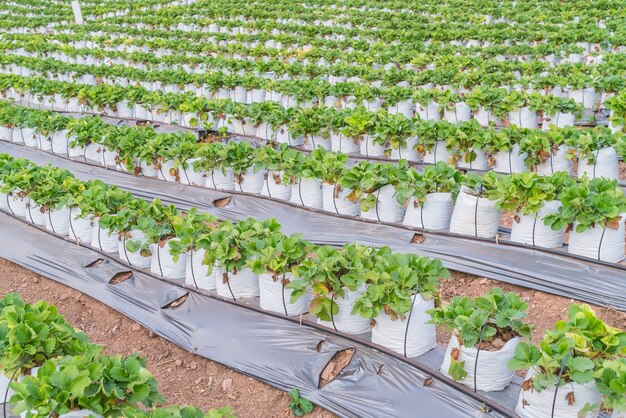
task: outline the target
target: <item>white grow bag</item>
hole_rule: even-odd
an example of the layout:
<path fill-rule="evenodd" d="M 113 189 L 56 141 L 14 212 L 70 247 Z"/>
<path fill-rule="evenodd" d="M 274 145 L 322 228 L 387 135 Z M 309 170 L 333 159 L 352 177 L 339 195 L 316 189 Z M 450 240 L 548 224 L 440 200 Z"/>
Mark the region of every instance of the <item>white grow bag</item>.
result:
<path fill-rule="evenodd" d="M 476 386 L 477 390 L 488 392 L 503 390 L 510 382 L 514 375 L 514 371 L 510 370 L 507 366 L 508 361 L 514 357 L 516 348 L 520 341 L 520 337 L 516 337 L 506 342 L 502 349 L 495 351 L 478 350 L 473 347 L 461 347 L 455 335 L 452 335 L 444 356 L 440 371 L 445 375 L 449 377 L 448 371 L 451 363 L 451 355 L 452 349 L 460 348 L 458 361 L 464 361 L 464 368 L 468 375 L 460 382 L 472 388 L 474 387 L 474 376 L 476 379 Z M 478 355 L 478 363 L 475 362 Z"/>
<path fill-rule="evenodd" d="M 425 120 L 432 120 L 437 121 L 441 120 L 441 114 L 439 110 L 439 104 L 433 101 L 432 101 L 426 106 L 424 106 L 419 103 L 416 103 L 416 113 L 420 119 Z"/>
<path fill-rule="evenodd" d="M 109 253 L 118 253 L 118 248 L 119 234 L 115 231 L 108 231 L 100 227 L 99 220 L 95 217 L 92 228 L 91 246 L 104 252 Z"/>
<path fill-rule="evenodd" d="M 220 169 L 210 171 L 207 176 L 205 186 L 208 188 L 219 190 L 235 190 L 235 184 L 233 172 L 233 168 L 227 168 L 224 172 Z"/>
<path fill-rule="evenodd" d="M 364 135 L 361 140 L 359 145 L 360 147 L 360 154 L 365 156 L 374 157 L 380 157 L 384 156 L 384 153 L 386 149 L 386 146 L 374 142 L 377 136 L 373 135 Z"/>
<path fill-rule="evenodd" d="M 175 175 L 174 168 L 174 164 L 175 164 L 173 160 L 169 160 L 165 161 L 162 161 L 159 169 L 158 170 L 157 177 L 161 180 L 172 182 L 177 182 L 177 176 L 180 180 L 180 170 L 178 170 L 178 176 Z"/>
<path fill-rule="evenodd" d="M 80 218 L 81 210 L 75 207 L 70 207 L 68 213 L 68 218 L 69 230 L 68 234 L 70 239 L 80 244 L 89 245 L 91 244 L 92 236 L 92 220 Z"/>
<path fill-rule="evenodd" d="M 619 162 L 617 153 L 613 147 L 606 147 L 594 152 L 595 156 L 595 164 L 590 164 L 587 158 L 580 158 L 578 162 L 578 177 L 585 175 L 590 178 L 603 177 L 605 178 L 619 180 Z"/>
<path fill-rule="evenodd" d="M 69 234 L 69 210 L 64 207 L 59 209 L 53 210 L 47 210 L 45 214 L 45 225 L 46 229 L 54 233 L 59 235 L 66 236 Z"/>
<path fill-rule="evenodd" d="M 186 254 L 180 254 L 177 261 L 175 262 L 170 252 L 170 242 L 179 239 L 173 238 L 166 241 L 162 248 L 159 244 L 150 244 L 151 257 L 150 268 L 151 273 L 155 274 L 161 277 L 174 280 L 185 279 L 186 273 Z"/>
<path fill-rule="evenodd" d="M 349 154 L 359 152 L 360 148 L 359 143 L 359 139 L 355 142 L 353 138 L 346 136 L 342 133 L 331 133 L 331 147 L 332 151 L 337 152 L 341 152 Z"/>
<path fill-rule="evenodd" d="M 624 243 L 625 223 L 624 214 L 621 218 L 618 229 L 604 228 L 598 225 L 586 230 L 581 233 L 577 233 L 576 228 L 579 222 L 574 223 L 573 228 L 570 234 L 568 250 L 569 253 L 591 258 L 598 260 L 610 262 L 618 262 L 624 259 Z"/>
<path fill-rule="evenodd" d="M 511 124 L 523 128 L 536 129 L 538 126 L 538 117 L 536 111 L 531 110 L 530 107 L 524 107 L 513 111 L 509 113 L 509 120 Z"/>
<path fill-rule="evenodd" d="M 26 205 L 26 213 L 25 217 L 28 222 L 32 224 L 41 226 L 45 226 L 45 214 L 41 211 L 41 207 L 35 204 L 35 202 L 28 198 Z"/>
<path fill-rule="evenodd" d="M 470 195 L 467 188 L 463 186 L 457 198 L 452 215 L 450 225 L 450 232 L 466 235 L 485 238 L 492 238 L 497 234 L 500 221 L 500 212 L 496 206 L 496 201 L 492 201 L 486 198 L 480 198 Z"/>
<path fill-rule="evenodd" d="M 309 179 L 303 178 L 296 181 L 292 186 L 290 202 L 310 208 L 323 209 L 322 181 L 318 179 Z"/>
<path fill-rule="evenodd" d="M 563 246 L 563 228 L 555 231 L 548 226 L 544 224 L 545 217 L 556 212 L 561 205 L 561 201 L 546 201 L 536 214 L 530 215 L 526 215 L 522 213 L 518 214 L 520 221 L 519 223 L 514 221 L 511 228 L 511 241 L 534 246 L 546 248 L 554 248 Z"/>
<path fill-rule="evenodd" d="M 559 171 L 567 171 L 571 177 L 573 173 L 573 165 L 572 160 L 565 158 L 569 150 L 565 145 L 558 147 L 556 154 L 549 152 L 549 156 L 546 161 L 537 165 L 536 170 L 537 174 L 542 175 L 550 175 L 555 173 Z"/>
<path fill-rule="evenodd" d="M 289 201 L 292 191 L 292 184 L 283 184 L 282 179 L 283 173 L 279 171 L 266 171 L 265 178 L 261 193 L 262 195 L 278 199 L 285 200 Z M 279 183 L 277 185 L 275 178 L 278 178 Z"/>
<path fill-rule="evenodd" d="M 492 123 L 497 126 L 501 126 L 502 122 L 500 118 L 494 115 L 491 109 L 486 109 L 482 107 L 474 114 L 474 118 L 481 126 L 486 127 Z"/>
<path fill-rule="evenodd" d="M 213 267 L 212 271 L 209 275 L 208 272 L 209 266 L 202 264 L 206 253 L 205 249 L 191 250 L 187 255 L 186 260 L 185 285 L 192 286 L 206 290 L 216 290 L 216 282 L 217 266 Z"/>
<path fill-rule="evenodd" d="M 230 299 L 234 299 L 247 298 L 254 298 L 259 296 L 259 279 L 257 275 L 253 273 L 251 269 L 245 268 L 239 271 L 235 274 L 228 272 L 228 280 L 225 282 L 224 274 L 224 270 L 221 268 L 216 271 L 215 277 L 217 294 L 222 297 Z"/>
<path fill-rule="evenodd" d="M 463 154 L 457 163 L 457 167 L 460 168 L 474 170 L 482 170 L 484 171 L 489 170 L 489 165 L 485 154 L 483 150 L 479 148 L 472 148 L 472 151 L 476 154 L 475 160 L 468 163 L 464 161 L 464 157 Z"/>
<path fill-rule="evenodd" d="M 338 310 L 337 314 L 333 316 L 331 321 L 325 321 L 318 318 L 317 323 L 326 327 L 333 328 L 333 321 L 337 331 L 353 334 L 363 334 L 370 331 L 370 320 L 362 317 L 358 314 L 354 315 L 351 313 L 354 302 L 366 291 L 364 286 L 357 291 L 353 291 L 345 290 L 345 298 L 338 297 L 332 301 L 338 306 Z"/>
<path fill-rule="evenodd" d="M 313 135 L 315 136 L 308 135 L 304 135 L 303 140 L 304 148 L 308 150 L 314 150 L 320 147 L 330 151 L 332 147 L 331 138 L 325 138 L 320 135 Z"/>
<path fill-rule="evenodd" d="M 435 164 L 440 161 L 442 161 L 447 164 L 451 153 L 447 150 L 446 145 L 444 141 L 437 141 L 433 149 L 425 151 L 423 158 L 423 162 L 429 164 Z"/>
<path fill-rule="evenodd" d="M 434 308 L 434 300 L 424 300 L 419 293 L 414 296 L 414 303 L 411 312 L 403 319 L 392 320 L 390 316 L 382 311 L 375 321 L 376 322 L 372 330 L 372 342 L 385 347 L 393 351 L 411 358 L 421 355 L 430 350 L 436 346 L 436 332 L 435 325 L 427 323 L 432 319 L 425 311 Z"/>
<path fill-rule="evenodd" d="M 463 102 L 457 102 L 452 110 L 444 110 L 444 119 L 454 124 L 458 124 L 462 122 L 469 121 L 471 118 L 471 110 L 469 106 Z"/>
<path fill-rule="evenodd" d="M 362 218 L 374 220 L 381 222 L 399 222 L 403 219 L 405 211 L 401 204 L 397 201 L 395 196 L 396 192 L 394 187 L 391 185 L 386 185 L 374 193 L 377 199 L 376 205 L 368 211 L 361 210 L 360 214 Z"/>
<path fill-rule="evenodd" d="M 449 228 L 454 205 L 452 198 L 451 193 L 430 193 L 426 195 L 426 200 L 423 207 L 419 206 L 415 207 L 416 197 L 411 197 L 407 207 L 403 222 L 403 225 L 436 230 Z"/>
<path fill-rule="evenodd" d="M 139 230 L 131 230 L 122 239 L 118 241 L 118 254 L 120 259 L 133 267 L 140 269 L 145 269 L 150 267 L 151 260 L 151 256 L 143 256 L 138 252 L 131 252 L 126 247 L 126 243 L 129 241 L 140 241 L 142 244 L 146 242 L 145 234 Z"/>
<path fill-rule="evenodd" d="M 507 173 L 505 174 L 518 173 L 529 171 L 525 164 L 525 160 L 527 157 L 527 153 L 520 153 L 518 144 L 514 144 L 511 149 L 497 152 L 494 156 L 495 163 L 493 169 L 495 171 L 499 173 Z"/>
<path fill-rule="evenodd" d="M 69 133 L 66 131 L 57 131 L 52 135 L 51 146 L 51 152 L 61 155 L 69 155 L 69 139 L 67 135 Z"/>
<path fill-rule="evenodd" d="M 417 162 L 421 162 L 421 156 L 415 149 L 418 139 L 417 137 L 410 137 L 406 139 L 406 145 L 398 147 L 398 149 L 391 148 L 390 158 L 399 160 L 401 159 L 405 159 L 409 161 Z"/>
<path fill-rule="evenodd" d="M 186 161 L 187 168 L 184 168 L 182 163 L 179 167 L 179 173 L 180 183 L 186 185 L 193 185 L 204 186 L 206 183 L 204 172 L 200 171 L 198 172 L 194 171 L 193 162 L 201 160 L 198 158 L 193 158 Z"/>
<path fill-rule="evenodd" d="M 324 183 L 323 182 L 322 187 L 323 210 L 327 211 L 350 216 L 358 216 L 360 212 L 359 205 L 351 202 L 345 198 L 351 193 L 351 189 L 341 189 L 335 197 L 335 185 Z"/>
<path fill-rule="evenodd" d="M 307 312 L 311 296 L 310 293 L 306 293 L 292 304 L 291 299 L 292 289 L 285 288 L 282 283 L 282 276 L 275 282 L 270 274 L 261 274 L 259 277 L 260 305 L 262 309 L 283 314 L 290 316 L 296 316 Z M 286 273 L 285 278 L 290 279 L 292 274 Z"/>
<path fill-rule="evenodd" d="M 16 190 L 10 195 L 6 194 L 2 196 L 6 201 L 6 206 L 11 214 L 18 217 L 25 217 L 27 212 L 26 204 L 27 204 L 26 198 L 18 196 L 18 191 Z"/>
<path fill-rule="evenodd" d="M 576 119 L 574 113 L 569 113 L 559 112 L 554 115 L 550 115 L 546 118 L 542 124 L 542 130 L 546 131 L 550 129 L 549 126 L 556 126 L 560 128 L 569 127 L 574 126 Z"/>
<path fill-rule="evenodd" d="M 235 177 L 235 190 L 242 192 L 256 194 L 260 193 L 264 185 L 264 172 L 262 171 L 255 173 L 253 167 L 248 167 L 245 173 L 240 176 L 239 181 Z"/>
<path fill-rule="evenodd" d="M 557 389 L 555 402 L 555 394 L 556 388 L 545 389 L 540 392 L 533 389 L 526 391 L 521 390 L 515 410 L 516 413 L 522 418 L 577 418 L 579 412 L 587 404 L 591 405 L 596 404 L 599 406 L 602 398 L 596 387 L 595 380 L 583 385 L 575 383 L 569 383 Z M 596 418 L 599 414 L 598 409 L 584 415 L 585 418 Z M 570 406 L 567 397 L 570 392 L 574 392 L 574 402 Z M 529 369 L 525 381 L 533 377 L 535 373 L 533 369 Z M 554 401 L 554 414 L 552 414 L 552 407 Z"/>

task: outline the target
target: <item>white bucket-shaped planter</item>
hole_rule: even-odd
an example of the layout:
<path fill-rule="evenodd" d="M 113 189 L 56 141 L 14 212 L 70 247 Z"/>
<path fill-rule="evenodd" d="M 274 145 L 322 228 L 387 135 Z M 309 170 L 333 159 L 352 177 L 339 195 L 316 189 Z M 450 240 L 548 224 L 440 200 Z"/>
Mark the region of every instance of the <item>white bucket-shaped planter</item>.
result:
<path fill-rule="evenodd" d="M 246 193 L 259 194 L 262 190 L 265 182 L 264 175 L 264 171 L 260 171 L 255 173 L 253 167 L 248 167 L 245 173 L 239 175 L 235 175 L 235 190 Z"/>
<path fill-rule="evenodd" d="M 206 180 L 205 187 L 218 190 L 235 190 L 235 184 L 233 172 L 233 168 L 226 168 L 225 173 L 220 169 L 215 169 L 210 171 L 207 175 Z"/>
<path fill-rule="evenodd" d="M 491 110 L 482 107 L 474 114 L 474 118 L 481 126 L 486 127 L 491 124 L 495 124 L 496 126 L 500 126 L 502 122 L 500 118 L 495 116 Z"/>
<path fill-rule="evenodd" d="M 406 145 L 401 146 L 396 149 L 391 148 L 390 158 L 399 160 L 401 159 L 405 159 L 409 161 L 417 162 L 421 161 L 421 156 L 415 149 L 418 139 L 417 137 L 410 137 L 406 139 Z"/>
<path fill-rule="evenodd" d="M 11 135 L 10 140 L 11 142 L 18 143 L 22 144 L 24 142 L 23 140 L 22 133 L 22 129 L 18 127 L 14 127 L 11 131 Z"/>
<path fill-rule="evenodd" d="M 140 252 L 131 252 L 126 247 L 127 241 L 140 241 L 142 244 L 146 242 L 145 234 L 139 230 L 131 230 L 123 237 L 118 242 L 118 255 L 121 260 L 133 267 L 141 269 L 150 268 L 151 257 L 141 255 Z"/>
<path fill-rule="evenodd" d="M 549 154 L 548 159 L 544 162 L 537 165 L 536 170 L 537 174 L 542 175 L 550 175 L 555 173 L 559 171 L 567 171 L 571 177 L 573 170 L 573 165 L 572 160 L 566 158 L 569 150 L 565 145 L 561 145 L 554 154 L 550 151 Z"/>
<path fill-rule="evenodd" d="M 450 152 L 448 150 L 444 141 L 436 141 L 434 147 L 430 150 L 425 151 L 423 158 L 423 162 L 429 164 L 435 164 L 440 161 L 447 163 L 450 156 Z"/>
<path fill-rule="evenodd" d="M 206 253 L 205 249 L 199 249 L 197 250 L 193 250 L 188 253 L 186 259 L 185 282 L 186 285 L 195 287 L 206 290 L 216 290 L 216 282 L 217 266 L 213 267 L 212 272 L 208 274 L 209 266 L 202 264 Z"/>
<path fill-rule="evenodd" d="M 314 150 L 320 147 L 330 151 L 332 147 L 331 142 L 331 138 L 325 138 L 320 135 L 305 135 L 303 138 L 303 142 L 305 149 L 310 150 Z"/>
<path fill-rule="evenodd" d="M 119 234 L 115 231 L 109 231 L 101 228 L 99 224 L 99 220 L 95 217 L 92 228 L 91 246 L 104 252 L 109 253 L 118 253 L 118 248 Z"/>
<path fill-rule="evenodd" d="M 569 98 L 573 99 L 577 103 L 582 104 L 584 109 L 594 109 L 598 98 L 595 88 L 591 87 L 589 88 L 572 90 L 569 95 Z"/>
<path fill-rule="evenodd" d="M 353 315 L 351 312 L 355 301 L 366 291 L 364 287 L 356 291 L 350 291 L 346 289 L 344 298 L 337 296 L 332 303 L 338 307 L 338 312 L 328 321 L 318 319 L 316 323 L 331 328 L 336 328 L 337 331 L 353 334 L 363 334 L 370 331 L 370 320 L 362 317 L 357 314 Z"/>
<path fill-rule="evenodd" d="M 310 208 L 323 209 L 322 181 L 318 179 L 309 179 L 303 178 L 296 181 L 292 186 L 290 202 Z"/>
<path fill-rule="evenodd" d="M 493 170 L 499 173 L 507 173 L 505 174 L 518 173 L 529 171 L 525 164 L 525 160 L 527 157 L 527 153 L 520 153 L 518 144 L 514 144 L 511 149 L 497 152 L 494 156 L 495 163 L 493 167 Z"/>
<path fill-rule="evenodd" d="M 146 177 L 158 177 L 158 171 L 154 166 L 152 163 L 148 163 L 143 161 L 140 161 L 141 174 Z"/>
<path fill-rule="evenodd" d="M 457 102 L 451 110 L 444 110 L 444 118 L 448 121 L 455 124 L 471 120 L 471 110 L 469 106 L 463 102 Z"/>
<path fill-rule="evenodd" d="M 267 171 L 265 175 L 264 185 L 262 189 L 261 194 L 269 197 L 289 201 L 291 196 L 292 190 L 292 184 L 283 184 L 282 179 L 283 173 L 279 171 Z"/>
<path fill-rule="evenodd" d="M 50 231 L 58 235 L 65 236 L 69 235 L 69 210 L 64 207 L 63 208 L 52 210 L 47 210 L 45 214 L 45 228 Z"/>
<path fill-rule="evenodd" d="M 395 197 L 396 192 L 394 187 L 391 185 L 386 185 L 374 193 L 377 199 L 376 205 L 367 211 L 360 210 L 361 217 L 382 222 L 401 222 L 404 216 L 405 210 Z"/>
<path fill-rule="evenodd" d="M 36 203 L 29 198 L 26 203 L 26 212 L 25 217 L 28 222 L 32 224 L 41 226 L 45 226 L 45 214 L 41 211 L 41 207 L 35 204 Z"/>
<path fill-rule="evenodd" d="M 492 238 L 497 234 L 500 221 L 500 212 L 496 205 L 497 201 L 492 201 L 486 198 L 474 196 L 468 193 L 470 190 L 463 186 L 457 198 L 453 211 L 450 224 L 450 232 L 477 237 L 488 238 Z"/>
<path fill-rule="evenodd" d="M 464 156 L 462 156 L 457 163 L 457 167 L 459 168 L 475 170 L 480 170 L 484 171 L 489 170 L 489 166 L 487 158 L 485 154 L 482 149 L 478 148 L 472 148 L 472 151 L 476 154 L 475 160 L 468 163 L 464 161 Z"/>
<path fill-rule="evenodd" d="M 287 144 L 291 146 L 298 146 L 303 144 L 303 137 L 299 136 L 295 138 L 291 135 L 288 129 L 285 125 L 280 125 L 276 130 L 276 143 L 282 143 Z"/>
<path fill-rule="evenodd" d="M 413 108 L 413 104 L 412 100 L 403 100 L 405 101 L 400 101 L 395 104 L 388 107 L 388 113 L 393 114 L 403 114 L 408 118 L 412 118 L 414 113 Z"/>
<path fill-rule="evenodd" d="M 624 246 L 625 220 L 622 214 L 622 218 L 619 222 L 617 229 L 607 228 L 597 225 L 580 233 L 576 232 L 577 222 L 574 223 L 569 239 L 568 253 L 609 262 L 618 262 L 624 259 Z"/>
<path fill-rule="evenodd" d="M 132 107 L 129 106 L 129 102 L 127 100 L 123 100 L 123 101 L 118 102 L 116 106 L 117 112 L 117 116 L 124 119 L 127 118 L 133 118 L 134 116 L 134 106 Z"/>
<path fill-rule="evenodd" d="M 83 149 L 83 159 L 86 160 L 98 163 L 99 164 L 101 163 L 102 159 L 100 152 L 101 145 L 96 143 L 88 143 Z"/>
<path fill-rule="evenodd" d="M 117 152 L 115 151 L 110 150 L 104 147 L 102 147 L 100 151 L 101 153 L 101 158 L 100 165 L 107 167 L 115 168 L 117 165 Z"/>
<path fill-rule="evenodd" d="M 439 104 L 433 101 L 426 106 L 424 106 L 418 103 L 416 105 L 416 112 L 420 119 L 425 120 L 430 120 L 437 121 L 441 120 L 441 114 L 439 110 Z"/>
<path fill-rule="evenodd" d="M 38 142 L 38 144 L 37 148 L 38 148 L 44 151 L 50 152 L 52 148 L 51 138 L 50 136 L 46 136 L 42 134 L 36 134 Z"/>
<path fill-rule="evenodd" d="M 177 261 L 174 261 L 173 257 L 170 252 L 170 243 L 175 240 L 179 240 L 177 238 L 173 238 L 166 241 L 162 247 L 157 244 L 150 244 L 151 259 L 150 266 L 150 272 L 164 278 L 175 280 L 181 279 L 185 279 L 186 273 L 186 254 L 180 254 Z"/>
<path fill-rule="evenodd" d="M 82 218 L 80 217 L 81 213 L 80 209 L 72 206 L 68 211 L 68 218 L 69 230 L 68 234 L 70 239 L 80 244 L 89 245 L 91 244 L 92 234 L 92 224 L 91 220 Z"/>
<path fill-rule="evenodd" d="M 20 217 L 25 217 L 27 210 L 26 206 L 27 202 L 25 197 L 18 197 L 17 190 L 10 195 L 2 195 L 6 200 L 6 205 L 10 213 L 15 216 Z"/>
<path fill-rule="evenodd" d="M 260 303 L 261 308 L 269 311 L 281 313 L 290 316 L 296 316 L 304 313 L 308 311 L 310 299 L 310 293 L 306 293 L 292 304 L 291 299 L 292 289 L 284 287 L 282 280 L 282 276 L 275 282 L 270 274 L 261 274 L 259 277 Z M 284 278 L 291 279 L 291 274 L 287 273 Z"/>
<path fill-rule="evenodd" d="M 502 390 L 509 385 L 515 373 L 507 367 L 508 361 L 514 357 L 516 348 L 520 341 L 520 337 L 516 337 L 506 342 L 500 350 L 496 351 L 478 350 L 473 347 L 461 347 L 455 335 L 452 335 L 446 351 L 443 360 L 440 370 L 446 376 L 451 377 L 448 373 L 451 362 L 451 353 L 453 349 L 459 349 L 458 361 L 464 361 L 464 368 L 468 375 L 459 382 L 474 389 L 474 382 L 477 390 L 488 392 Z"/>
<path fill-rule="evenodd" d="M 273 140 L 275 133 L 271 126 L 266 122 L 262 122 L 257 126 L 256 136 L 267 141 L 268 140 Z"/>
<path fill-rule="evenodd" d="M 159 169 L 158 170 L 157 175 L 160 180 L 164 180 L 170 182 L 177 182 L 177 178 L 180 178 L 180 170 L 174 168 L 174 164 L 175 164 L 173 160 L 169 160 L 165 161 L 162 161 Z"/>
<path fill-rule="evenodd" d="M 559 112 L 554 115 L 549 115 L 542 124 L 542 130 L 546 131 L 549 130 L 549 127 L 554 125 L 560 128 L 574 126 L 576 119 L 574 113 L 567 113 Z"/>
<path fill-rule="evenodd" d="M 424 300 L 418 293 L 414 298 L 412 309 L 403 320 L 400 319 L 392 320 L 390 316 L 382 311 L 379 316 L 375 319 L 375 324 L 372 330 L 372 342 L 385 347 L 393 351 L 410 358 L 422 355 L 436 346 L 436 332 L 435 325 L 427 323 L 432 319 L 425 311 L 434 308 L 434 300 Z"/>
<path fill-rule="evenodd" d="M 596 418 L 599 414 L 599 407 L 602 397 L 599 393 L 596 386 L 595 381 L 592 381 L 583 385 L 571 382 L 566 384 L 558 389 L 554 387 L 542 390 L 540 393 L 533 388 L 526 391 L 520 389 L 520 394 L 514 411 L 522 418 L 575 418 L 580 417 L 579 413 L 587 404 L 592 405 L 598 405 L 597 409 L 582 416 L 585 418 Z M 525 380 L 531 379 L 535 373 L 533 369 L 530 369 L 526 376 Z M 568 394 L 573 393 L 573 397 Z"/>
<path fill-rule="evenodd" d="M 617 153 L 613 147 L 605 147 L 594 152 L 595 158 L 595 163 L 591 164 L 587 158 L 580 158 L 578 162 L 578 177 L 586 175 L 590 178 L 603 177 L 605 178 L 619 180 L 619 162 Z"/>
<path fill-rule="evenodd" d="M 15 371 L 15 369 L 8 371 L 6 371 L 6 375 L 0 371 L 0 405 L 5 404 L 5 396 L 7 401 L 16 393 L 9 387 L 10 383 L 15 381 L 19 382 L 23 380 L 24 374 L 18 376 L 12 380 L 13 374 Z M 38 371 L 39 367 L 35 367 L 30 370 L 29 375 L 36 376 Z M 25 416 L 25 412 L 23 412 L 21 416 Z M 6 416 L 11 416 L 10 414 Z"/>
<path fill-rule="evenodd" d="M 324 183 L 322 185 L 322 195 L 323 209 L 332 213 L 354 216 L 358 216 L 360 212 L 360 209 L 358 204 L 353 203 L 345 198 L 351 193 L 351 189 L 342 189 L 335 193 L 335 185 Z"/>
<path fill-rule="evenodd" d="M 384 153 L 386 149 L 386 146 L 374 142 L 377 136 L 373 135 L 364 135 L 361 140 L 359 145 L 360 147 L 360 154 L 365 156 L 374 157 L 380 157 L 384 156 Z"/>
<path fill-rule="evenodd" d="M 22 128 L 22 141 L 25 146 L 33 148 L 39 148 L 39 143 L 38 136 L 35 131 L 34 129 L 28 128 Z"/>
<path fill-rule="evenodd" d="M 200 160 L 199 158 L 194 158 L 186 161 L 186 168 L 184 168 L 182 162 L 179 168 L 179 173 L 180 183 L 186 185 L 193 185 L 204 186 L 206 182 L 204 174 L 202 171 L 197 172 L 194 170 L 193 163 Z"/>
<path fill-rule="evenodd" d="M 63 155 L 69 155 L 69 139 L 67 135 L 67 131 L 57 131 L 52 135 L 51 146 L 51 151 L 56 154 Z"/>
<path fill-rule="evenodd" d="M 509 122 L 513 125 L 523 128 L 536 129 L 538 126 L 538 117 L 536 111 L 530 109 L 530 107 L 522 107 L 522 108 L 509 112 Z"/>
<path fill-rule="evenodd" d="M 545 217 L 556 212 L 561 205 L 561 201 L 546 201 L 536 214 L 530 215 L 526 215 L 522 213 L 518 214 L 520 222 L 513 221 L 510 239 L 514 242 L 545 248 L 554 248 L 563 246 L 563 228 L 555 231 L 548 226 L 544 224 Z"/>
<path fill-rule="evenodd" d="M 8 141 L 12 141 L 12 131 L 15 129 L 0 125 L 0 139 L 3 140 Z"/>
<path fill-rule="evenodd" d="M 227 277 L 225 277 L 224 270 L 221 268 L 217 270 L 215 279 L 216 283 L 216 291 L 219 296 L 230 299 L 251 298 L 259 297 L 259 280 L 258 275 L 254 274 L 251 269 L 245 268 L 239 271 L 235 274 L 231 272 L 227 272 Z"/>
<path fill-rule="evenodd" d="M 347 153 L 347 154 L 359 152 L 360 149 L 358 140 L 355 142 L 354 138 L 349 137 L 341 133 L 331 133 L 331 147 L 332 151 L 337 152 Z"/>
<path fill-rule="evenodd" d="M 403 222 L 404 225 L 434 230 L 445 229 L 449 228 L 454 205 L 452 198 L 451 193 L 428 193 L 426 197 L 423 207 L 416 205 L 416 197 L 411 197 L 407 207 Z"/>

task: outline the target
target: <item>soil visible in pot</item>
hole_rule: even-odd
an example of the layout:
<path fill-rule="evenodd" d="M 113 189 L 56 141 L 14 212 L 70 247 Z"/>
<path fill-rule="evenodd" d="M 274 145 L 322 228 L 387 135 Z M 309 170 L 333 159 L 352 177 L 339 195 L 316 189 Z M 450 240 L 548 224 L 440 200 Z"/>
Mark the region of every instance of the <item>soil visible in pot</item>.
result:
<path fill-rule="evenodd" d="M 520 336 L 516 332 L 509 327 L 502 329 L 496 327 L 496 334 L 492 337 L 491 341 L 483 341 L 477 344 L 476 344 L 475 348 L 486 351 L 498 351 L 503 348 L 506 343 L 515 337 Z"/>

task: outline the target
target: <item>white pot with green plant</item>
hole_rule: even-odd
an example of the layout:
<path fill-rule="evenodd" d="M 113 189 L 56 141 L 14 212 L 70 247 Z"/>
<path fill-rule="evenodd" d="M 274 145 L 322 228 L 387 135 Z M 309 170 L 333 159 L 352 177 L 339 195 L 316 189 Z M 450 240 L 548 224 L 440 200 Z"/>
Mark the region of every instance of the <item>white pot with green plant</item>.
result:
<path fill-rule="evenodd" d="M 481 177 L 471 172 L 464 180 L 457 198 L 455 204 L 450 223 L 450 232 L 477 237 L 486 238 L 494 238 L 498 232 L 500 221 L 500 211 L 497 206 L 496 177 L 491 171 Z"/>
<path fill-rule="evenodd" d="M 618 137 L 601 128 L 595 132 L 588 132 L 579 136 L 576 141 L 576 146 L 578 153 L 578 177 L 586 176 L 590 178 L 603 177 L 603 178 L 619 180 L 619 159 L 615 147 L 619 142 Z"/>

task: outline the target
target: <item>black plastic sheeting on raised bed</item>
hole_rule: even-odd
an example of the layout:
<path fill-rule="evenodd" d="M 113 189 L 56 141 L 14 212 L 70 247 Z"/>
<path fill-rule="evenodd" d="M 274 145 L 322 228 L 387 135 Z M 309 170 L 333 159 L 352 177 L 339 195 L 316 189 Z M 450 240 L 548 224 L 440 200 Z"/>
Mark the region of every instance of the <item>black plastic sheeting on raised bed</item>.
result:
<path fill-rule="evenodd" d="M 406 227 L 380 224 L 307 209 L 264 197 L 221 192 L 195 186 L 186 186 L 152 178 L 138 177 L 92 164 L 88 164 L 8 142 L 0 141 L 0 152 L 27 159 L 38 164 L 49 163 L 69 170 L 81 180 L 100 179 L 132 192 L 135 196 L 148 199 L 159 198 L 164 202 L 174 204 L 183 210 L 195 207 L 213 214 L 222 219 L 238 220 L 250 216 L 260 219 L 275 218 L 281 223 L 285 234 L 302 233 L 303 238 L 318 244 L 341 245 L 348 242 L 357 242 L 364 245 L 387 246 L 398 252 L 411 252 L 440 259 L 449 269 L 497 280 L 602 306 L 609 306 L 617 310 L 626 311 L 626 271 L 623 266 L 537 249 L 531 247 L 451 235 L 421 232 Z M 229 197 L 229 203 L 222 207 L 216 207 L 214 202 Z M 411 243 L 417 231 L 424 240 L 419 243 Z"/>
<path fill-rule="evenodd" d="M 84 293 L 111 307 L 186 350 L 218 362 L 285 391 L 298 387 L 303 396 L 326 409 L 344 417 L 497 417 L 516 416 L 512 411 L 520 379 L 506 391 L 488 394 L 476 393 L 444 377 L 436 369 L 442 358 L 437 356 L 436 366 L 431 367 L 378 350 L 352 337 L 346 336 L 276 314 L 271 315 L 251 306 L 223 300 L 205 293 L 186 289 L 179 285 L 131 268 L 96 250 L 70 242 L 0 211 L 0 256 Z M 336 378 L 318 389 L 320 374 L 336 352 L 350 348 L 355 349 L 352 359 Z M 109 284 L 112 278 L 122 272 L 131 272 L 133 276 L 117 284 Z M 186 300 L 175 307 L 168 307 L 185 296 Z M 101 260 L 100 264 L 90 267 L 96 260 Z"/>

